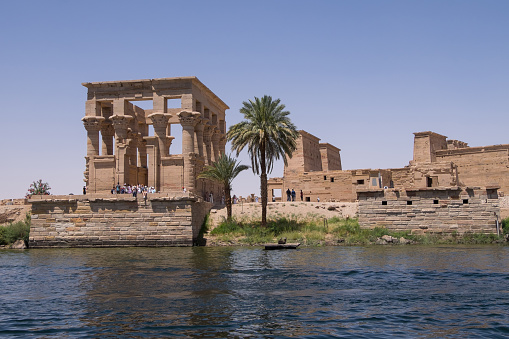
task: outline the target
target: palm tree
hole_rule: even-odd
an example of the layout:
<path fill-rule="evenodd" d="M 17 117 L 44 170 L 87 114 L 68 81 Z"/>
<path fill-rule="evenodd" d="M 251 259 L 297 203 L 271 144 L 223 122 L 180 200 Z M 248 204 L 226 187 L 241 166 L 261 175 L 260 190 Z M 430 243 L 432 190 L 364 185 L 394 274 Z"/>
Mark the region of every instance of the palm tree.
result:
<path fill-rule="evenodd" d="M 232 144 L 232 150 L 236 151 L 238 156 L 241 151 L 247 146 L 249 154 L 251 158 L 253 172 L 260 175 L 261 186 L 262 216 L 261 226 L 266 227 L 267 199 L 267 173 L 271 172 L 273 167 L 274 161 L 282 158 L 287 165 L 287 156 L 291 158 L 293 152 L 296 148 L 296 141 L 299 135 L 294 124 L 290 120 L 288 116 L 290 112 L 284 110 L 286 106 L 280 103 L 280 99 L 272 100 L 272 97 L 266 95 L 261 98 L 256 97 L 248 102 L 243 102 L 243 107 L 239 110 L 244 116 L 245 120 L 230 127 L 226 137 Z"/>
<path fill-rule="evenodd" d="M 225 201 L 227 209 L 227 220 L 230 221 L 232 217 L 231 191 L 232 187 L 232 182 L 237 176 L 241 172 L 249 168 L 250 166 L 242 165 L 229 155 L 225 154 L 222 154 L 217 161 L 213 162 L 212 165 L 206 166 L 204 170 L 199 174 L 198 178 L 210 179 L 222 183 L 224 188 L 225 196 Z"/>

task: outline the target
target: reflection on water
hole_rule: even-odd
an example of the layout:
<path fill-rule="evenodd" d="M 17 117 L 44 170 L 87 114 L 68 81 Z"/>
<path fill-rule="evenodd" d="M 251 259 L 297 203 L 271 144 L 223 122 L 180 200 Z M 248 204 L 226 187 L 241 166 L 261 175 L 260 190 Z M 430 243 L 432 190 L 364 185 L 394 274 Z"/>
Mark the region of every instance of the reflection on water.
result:
<path fill-rule="evenodd" d="M 0 316 L 0 335 L 53 338 L 70 337 L 136 337 L 175 336 L 201 338 L 234 337 L 240 338 L 271 337 L 275 338 L 296 337 L 322 338 L 333 337 L 506 337 L 509 333 L 509 278 L 508 247 L 493 246 L 437 247 L 404 246 L 390 247 L 341 247 L 307 248 L 284 251 L 265 251 L 260 248 L 168 248 L 44 249 L 21 252 L 8 251 L 0 252 L 2 304 Z"/>

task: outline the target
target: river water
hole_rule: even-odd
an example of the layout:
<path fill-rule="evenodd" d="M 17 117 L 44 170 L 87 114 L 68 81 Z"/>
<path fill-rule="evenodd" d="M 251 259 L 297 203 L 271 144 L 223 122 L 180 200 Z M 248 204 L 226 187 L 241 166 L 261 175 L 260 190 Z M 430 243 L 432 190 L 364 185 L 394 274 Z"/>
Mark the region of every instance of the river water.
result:
<path fill-rule="evenodd" d="M 167 337 L 196 338 L 333 338 L 337 337 L 352 338 L 473 338 L 477 337 L 504 338 L 509 336 L 509 246 L 454 246 L 448 247 L 408 246 L 320 247 L 280 251 L 268 251 L 254 247 L 133 248 L 51 249 L 0 252 L 0 337 L 74 338 Z"/>

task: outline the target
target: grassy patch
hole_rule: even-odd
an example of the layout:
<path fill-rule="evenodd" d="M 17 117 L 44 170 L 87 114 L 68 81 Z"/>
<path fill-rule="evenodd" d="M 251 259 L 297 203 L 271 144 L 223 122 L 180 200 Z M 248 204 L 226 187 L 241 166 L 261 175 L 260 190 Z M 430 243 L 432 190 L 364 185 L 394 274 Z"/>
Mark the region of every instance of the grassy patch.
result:
<path fill-rule="evenodd" d="M 436 234 L 430 233 L 422 235 L 411 234 L 410 231 L 404 231 L 394 232 L 382 227 L 378 227 L 371 229 L 361 229 L 356 218 L 344 218 L 334 217 L 329 219 L 319 218 L 309 218 L 297 220 L 297 216 L 286 217 L 278 215 L 276 219 L 268 220 L 267 227 L 261 228 L 259 221 L 233 220 L 229 222 L 225 220 L 209 233 L 224 242 L 253 245 L 274 242 L 281 238 L 286 238 L 288 242 L 298 242 L 310 246 L 318 246 L 326 244 L 361 245 L 375 244 L 377 240 L 387 235 L 397 239 L 404 238 L 418 244 L 427 244 L 431 245 L 442 244 L 488 244 L 501 240 L 494 234 L 485 234 L 469 233 L 461 235 L 457 233 L 447 234 Z M 509 231 L 509 218 L 503 221 L 504 231 Z"/>

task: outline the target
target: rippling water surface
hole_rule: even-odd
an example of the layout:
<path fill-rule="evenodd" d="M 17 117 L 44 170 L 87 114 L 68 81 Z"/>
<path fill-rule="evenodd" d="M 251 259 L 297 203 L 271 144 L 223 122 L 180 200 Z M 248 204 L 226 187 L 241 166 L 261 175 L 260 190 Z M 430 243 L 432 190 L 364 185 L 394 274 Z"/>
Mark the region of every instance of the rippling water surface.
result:
<path fill-rule="evenodd" d="M 373 247 L 331 247 L 278 251 L 265 251 L 260 248 L 151 248 L 30 250 L 22 252 L 0 251 L 0 337 L 75 338 L 153 337 L 232 338 L 332 338 L 337 337 L 368 338 L 385 337 L 420 338 L 509 337 L 509 247 L 492 246 L 464 247 L 377 246 Z"/>

